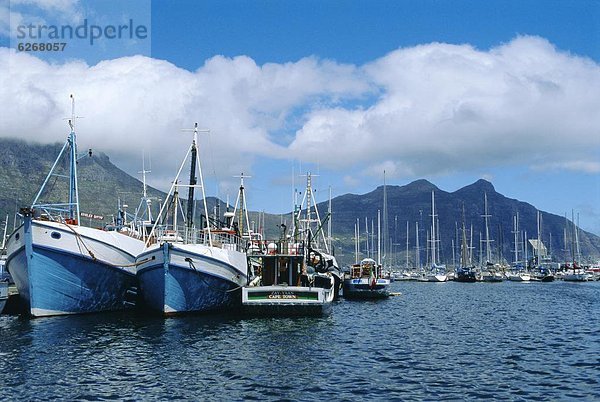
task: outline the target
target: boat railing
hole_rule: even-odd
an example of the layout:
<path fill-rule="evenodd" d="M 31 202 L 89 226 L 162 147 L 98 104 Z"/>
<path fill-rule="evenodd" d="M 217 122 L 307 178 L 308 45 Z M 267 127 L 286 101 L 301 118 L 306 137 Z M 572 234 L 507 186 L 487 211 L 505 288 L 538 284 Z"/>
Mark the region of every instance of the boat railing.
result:
<path fill-rule="evenodd" d="M 248 254 L 253 255 L 265 255 L 263 254 L 272 255 L 304 255 L 305 251 L 305 246 L 303 241 L 297 242 L 286 240 L 280 241 L 263 240 L 250 242 L 248 249 Z"/>
<path fill-rule="evenodd" d="M 186 244 L 199 244 L 210 245 L 212 241 L 212 246 L 229 250 L 240 251 L 245 251 L 245 241 L 235 231 L 229 230 L 212 230 L 209 234 L 205 229 L 189 228 L 175 228 L 171 225 L 164 225 L 156 228 L 156 236 L 152 238 L 150 243 L 158 242 L 170 242 Z"/>

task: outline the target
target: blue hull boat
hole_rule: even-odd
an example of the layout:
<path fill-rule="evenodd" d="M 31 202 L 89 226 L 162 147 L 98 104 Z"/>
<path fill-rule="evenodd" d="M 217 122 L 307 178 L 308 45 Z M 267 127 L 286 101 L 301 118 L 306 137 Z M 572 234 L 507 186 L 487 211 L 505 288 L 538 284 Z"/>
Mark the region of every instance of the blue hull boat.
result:
<path fill-rule="evenodd" d="M 247 281 L 245 254 L 236 251 L 196 244 L 188 245 L 165 242 L 141 254 L 138 258 L 139 267 L 137 275 L 144 304 L 149 308 L 164 315 L 172 315 L 195 312 L 206 312 L 237 309 L 241 304 L 241 288 Z"/>
<path fill-rule="evenodd" d="M 28 308 L 31 315 L 37 317 L 42 316 L 86 313 L 124 309 L 134 305 L 137 285 L 134 268 L 135 256 L 113 245 L 122 240 L 128 245 L 141 250 L 143 243 L 114 232 L 104 232 L 96 229 L 70 227 L 75 233 L 68 230 L 64 224 L 54 222 L 36 221 L 26 216 L 24 224 L 9 238 L 9 256 L 7 260 L 7 268 L 16 284 L 20 297 Z M 95 238 L 87 237 L 90 231 L 97 232 Z M 105 259 L 97 258 L 94 251 Z"/>
<path fill-rule="evenodd" d="M 144 247 L 144 242 L 122 233 L 80 226 L 80 215 L 77 174 L 77 163 L 78 157 L 74 124 L 76 117 L 74 111 L 74 98 L 71 94 L 72 115 L 69 121 L 70 131 L 69 136 L 30 207 L 20 209 L 23 223 L 12 233 L 7 242 L 7 254 L 6 267 L 15 282 L 21 298 L 33 316 L 41 316 L 86 313 L 121 309 L 134 305 L 136 293 L 135 258 Z M 66 177 L 69 182 L 68 202 L 43 202 L 51 191 L 46 188 L 51 178 Z M 69 176 L 59 171 L 63 157 L 69 161 Z"/>

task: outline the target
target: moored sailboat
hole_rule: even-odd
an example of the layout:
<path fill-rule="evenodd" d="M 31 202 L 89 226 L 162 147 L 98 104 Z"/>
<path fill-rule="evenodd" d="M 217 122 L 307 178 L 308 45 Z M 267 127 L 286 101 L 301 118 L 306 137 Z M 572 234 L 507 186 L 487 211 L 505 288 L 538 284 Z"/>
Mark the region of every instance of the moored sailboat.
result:
<path fill-rule="evenodd" d="M 471 255 L 467 242 L 466 234 L 464 204 L 463 206 L 462 230 L 461 245 L 461 260 L 460 265 L 456 271 L 455 279 L 454 280 L 458 282 L 473 283 L 477 280 L 475 268 L 471 261 L 470 255 Z"/>
<path fill-rule="evenodd" d="M 480 259 L 481 267 L 481 273 L 480 280 L 484 282 L 501 282 L 505 279 L 503 275 L 495 264 L 491 262 L 491 251 L 490 244 L 493 240 L 490 240 L 488 218 L 492 216 L 488 214 L 488 206 L 487 193 L 484 193 L 484 216 L 483 214 L 485 225 L 485 244 L 486 254 L 485 263 L 483 263 L 483 259 Z M 481 241 L 480 244 L 481 247 Z"/>
<path fill-rule="evenodd" d="M 426 272 L 425 277 L 425 281 L 430 282 L 446 282 L 448 278 L 446 271 L 446 266 L 444 265 L 437 264 L 437 257 L 438 249 L 436 246 L 439 241 L 436 234 L 438 232 L 437 227 L 438 223 L 436 219 L 437 216 L 435 212 L 435 194 L 432 190 L 432 215 L 431 238 L 431 265 L 428 272 Z"/>
<path fill-rule="evenodd" d="M 520 234 L 519 229 L 519 217 L 518 212 L 513 218 L 514 249 L 514 260 L 511 271 L 508 275 L 508 280 L 518 282 L 528 282 L 531 280 L 531 276 L 527 269 L 519 260 L 519 245 L 520 243 L 519 238 Z"/>

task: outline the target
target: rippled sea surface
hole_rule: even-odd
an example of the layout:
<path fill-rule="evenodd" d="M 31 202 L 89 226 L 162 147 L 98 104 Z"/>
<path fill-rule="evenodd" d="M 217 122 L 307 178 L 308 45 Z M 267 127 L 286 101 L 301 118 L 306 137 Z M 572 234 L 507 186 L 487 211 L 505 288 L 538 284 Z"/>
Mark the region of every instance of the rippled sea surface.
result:
<path fill-rule="evenodd" d="M 336 303 L 330 317 L 290 319 L 246 319 L 234 316 L 191 316 L 166 319 L 126 313 L 32 319 L 10 316 L 0 316 L 0 400 L 43 400 L 47 399 L 90 400 L 168 400 L 478 400 L 600 400 L 600 283 L 516 283 L 482 284 L 396 282 L 391 285 L 400 296 L 377 302 L 341 301 Z"/>

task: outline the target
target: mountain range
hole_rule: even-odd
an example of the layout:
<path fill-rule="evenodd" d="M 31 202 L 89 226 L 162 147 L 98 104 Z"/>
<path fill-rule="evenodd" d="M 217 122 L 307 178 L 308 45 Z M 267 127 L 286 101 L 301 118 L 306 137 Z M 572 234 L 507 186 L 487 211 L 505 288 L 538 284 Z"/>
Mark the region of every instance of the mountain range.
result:
<path fill-rule="evenodd" d="M 527 232 L 527 239 L 537 238 L 537 208 L 525 202 L 508 198 L 496 191 L 490 182 L 481 179 L 454 192 L 443 191 L 427 180 L 418 180 L 403 186 L 392 185 L 380 186 L 366 194 L 345 194 L 332 199 L 332 213 L 333 243 L 339 260 L 344 264 L 355 262 L 354 240 L 356 220 L 360 223 L 361 243 L 361 258 L 367 255 L 365 218 L 373 242 L 373 232 L 377 233 L 377 213 L 383 213 L 384 190 L 387 197 L 389 238 L 386 259 L 404 265 L 406 260 L 406 227 L 408 222 L 409 263 L 415 262 L 416 228 L 418 222 L 421 261 L 425 262 L 427 255 L 427 234 L 431 227 L 431 199 L 434 192 L 439 233 L 439 247 L 441 260 L 452 264 L 453 257 L 458 260 L 459 230 L 462 226 L 463 206 L 465 223 L 468 230 L 473 229 L 473 246 L 475 258 L 479 257 L 480 233 L 485 237 L 484 214 L 484 193 L 488 202 L 488 220 L 493 260 L 504 259 L 510 262 L 514 259 L 513 219 L 518 212 L 520 231 Z M 30 205 L 62 147 L 62 143 L 47 145 L 27 143 L 21 140 L 2 138 L 0 144 L 0 217 L 9 216 L 9 234 L 14 224 L 14 217 L 18 208 Z M 128 212 L 134 213 L 141 199 L 143 186 L 141 181 L 129 175 L 110 162 L 109 157 L 102 153 L 89 155 L 84 149 L 78 163 L 79 188 L 81 211 L 104 217 L 100 220 L 84 220 L 84 224 L 101 226 L 112 221 L 120 205 L 128 205 Z M 571 260 L 573 252 L 573 229 L 569 218 L 541 211 L 541 239 L 558 261 Z M 580 229 L 577 232 L 581 254 L 592 262 L 600 258 L 600 237 Z M 280 224 L 283 220 L 290 226 L 291 214 L 279 215 L 265 213 L 263 218 L 266 238 L 279 237 Z M 67 194 L 67 183 L 58 176 L 50 178 L 48 185 L 52 190 L 43 196 L 48 201 L 55 201 Z M 148 195 L 154 200 L 154 208 L 158 213 L 158 204 L 166 197 L 164 192 L 148 187 Z M 210 211 L 218 202 L 221 212 L 225 211 L 226 203 L 213 197 L 207 197 Z M 318 206 L 322 219 L 327 212 L 328 202 L 321 202 Z M 250 212 L 250 221 L 260 222 L 259 212 Z M 569 226 L 566 246 L 563 232 Z M 66 172 L 66 164 L 58 168 Z"/>

